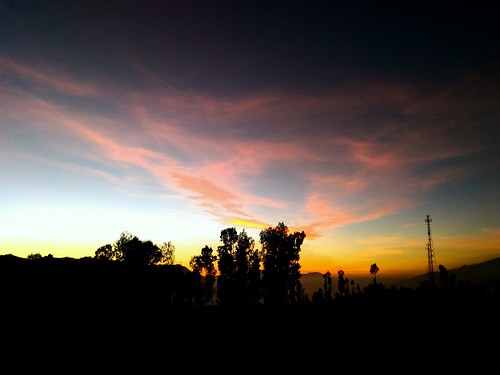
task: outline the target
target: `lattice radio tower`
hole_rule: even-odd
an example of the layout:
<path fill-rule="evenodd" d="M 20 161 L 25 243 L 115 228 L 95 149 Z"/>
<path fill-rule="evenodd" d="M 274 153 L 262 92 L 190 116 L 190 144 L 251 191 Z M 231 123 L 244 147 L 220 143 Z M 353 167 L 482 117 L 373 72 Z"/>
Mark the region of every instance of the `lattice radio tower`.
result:
<path fill-rule="evenodd" d="M 428 258 L 428 275 L 429 279 L 433 284 L 435 281 L 435 276 L 436 266 L 435 257 L 432 238 L 431 235 L 431 229 L 430 224 L 432 220 L 428 214 L 426 220 L 428 231 L 428 242 L 426 246 L 427 250 Z"/>

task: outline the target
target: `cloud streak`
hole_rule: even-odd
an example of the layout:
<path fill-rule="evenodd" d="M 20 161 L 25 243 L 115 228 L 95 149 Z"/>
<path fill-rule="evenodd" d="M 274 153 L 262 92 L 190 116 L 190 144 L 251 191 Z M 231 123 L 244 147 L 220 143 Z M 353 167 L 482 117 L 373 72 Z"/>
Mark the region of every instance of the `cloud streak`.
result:
<path fill-rule="evenodd" d="M 49 67 L 43 70 L 0 56 L 1 75 L 19 79 L 41 89 L 30 93 L 19 87 L 10 86 L 2 89 L 1 98 L 11 106 L 4 111 L 3 128 L 6 120 L 29 123 L 25 131 L 34 133 L 47 132 L 51 135 L 38 140 L 60 152 L 62 144 L 69 163 L 78 163 L 77 159 L 91 160 L 107 166 L 107 173 L 95 168 L 95 176 L 105 176 L 113 183 L 124 179 L 144 184 L 144 173 L 167 191 L 174 192 L 189 204 L 195 205 L 227 225 L 236 223 L 265 228 L 278 217 L 308 230 L 308 238 L 317 238 L 330 228 L 372 220 L 393 214 L 414 204 L 428 190 L 474 172 L 460 163 L 442 168 L 438 163 L 495 148 L 485 129 L 484 118 L 490 116 L 478 97 L 457 108 L 455 95 L 472 83 L 468 80 L 425 97 L 416 85 L 377 82 L 336 90 L 316 96 L 271 90 L 231 98 L 169 89 L 152 92 L 115 90 L 112 86 L 85 82 Z M 294 170 L 301 178 L 297 183 L 306 194 L 299 196 L 276 198 L 278 193 L 266 195 L 263 190 L 253 191 L 255 178 L 273 180 L 270 170 L 278 165 Z M 102 114 L 78 111 L 55 98 L 44 96 L 45 92 L 60 92 L 80 98 L 97 96 L 118 114 L 121 120 Z M 476 139 L 466 139 L 463 135 L 476 126 L 478 130 Z M 466 95 L 458 100 L 462 104 L 471 97 Z M 263 208 L 272 209 L 273 215 L 265 214 Z M 484 111 L 484 117 L 475 116 Z"/>
<path fill-rule="evenodd" d="M 66 94 L 74 96 L 96 96 L 99 92 L 99 86 L 93 82 L 83 82 L 68 75 L 52 68 L 49 64 L 41 63 L 36 68 L 32 66 L 4 56 L 0 56 L 0 74 L 7 75 L 19 79 L 33 86 L 42 91 L 53 90 Z"/>

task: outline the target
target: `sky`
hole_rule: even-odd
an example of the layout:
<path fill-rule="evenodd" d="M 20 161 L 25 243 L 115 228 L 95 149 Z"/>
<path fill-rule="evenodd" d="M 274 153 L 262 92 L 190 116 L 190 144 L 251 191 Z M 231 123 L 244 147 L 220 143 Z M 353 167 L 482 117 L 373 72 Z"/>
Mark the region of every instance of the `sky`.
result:
<path fill-rule="evenodd" d="M 426 218 L 429 214 L 435 262 L 451 269 L 500 257 L 500 178 L 499 7 L 495 2 L 357 1 L 48 1 L 0 1 L 0 253 L 25 257 L 32 253 L 75 258 L 94 256 L 98 247 L 117 241 L 123 231 L 160 245 L 170 241 L 175 247 L 175 262 L 187 266 L 206 244 L 216 251 L 222 230 L 231 227 L 249 234 L 260 249 L 259 232 L 283 221 L 292 233 L 301 230 L 307 234 L 300 253 L 301 272 L 325 272 L 369 275 L 370 266 L 376 262 L 380 275 L 418 275 L 428 272 L 428 234 Z"/>

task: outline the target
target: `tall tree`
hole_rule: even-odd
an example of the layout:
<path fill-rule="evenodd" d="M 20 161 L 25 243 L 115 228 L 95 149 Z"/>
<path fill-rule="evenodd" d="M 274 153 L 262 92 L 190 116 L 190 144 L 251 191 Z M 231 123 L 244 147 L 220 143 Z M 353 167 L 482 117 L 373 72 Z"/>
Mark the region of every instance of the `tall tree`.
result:
<path fill-rule="evenodd" d="M 127 252 L 127 247 L 131 246 L 130 245 L 131 240 L 132 241 L 134 237 L 131 233 L 127 231 L 123 231 L 120 235 L 119 239 L 113 244 L 113 251 L 111 259 L 119 261 L 123 261 Z"/>
<path fill-rule="evenodd" d="M 254 249 L 255 245 L 255 240 L 246 233 L 245 228 L 238 234 L 235 227 L 229 227 L 221 231 L 220 238 L 223 244 L 218 247 L 218 264 L 219 276 L 217 280 L 217 291 L 219 304 L 224 305 L 229 305 L 254 303 L 258 302 L 261 297 L 260 290 L 260 264 L 261 258 L 259 252 Z"/>
<path fill-rule="evenodd" d="M 260 232 L 260 241 L 262 245 L 263 265 L 264 303 L 271 305 L 279 305 L 294 304 L 298 302 L 301 294 L 300 271 L 300 250 L 306 235 L 303 231 L 299 232 L 290 233 L 288 228 L 282 221 L 275 227 L 270 227 Z"/>
<path fill-rule="evenodd" d="M 254 278 L 256 274 L 255 270 L 257 258 L 256 257 L 257 253 L 254 252 L 255 240 L 246 233 L 244 228 L 238 235 L 235 253 L 235 275 L 234 284 L 235 302 L 238 304 L 246 304 L 250 302 L 256 302 L 255 290 L 250 291 L 250 287 L 254 288 L 254 284 L 250 285 L 250 277 Z M 252 282 L 256 280 L 253 278 Z M 252 270 L 252 274 L 249 273 Z"/>
<path fill-rule="evenodd" d="M 215 284 L 216 278 L 216 273 L 215 262 L 217 261 L 217 257 L 213 253 L 213 249 L 206 245 L 201 249 L 201 254 L 198 256 L 193 256 L 190 261 L 190 265 L 194 272 L 201 276 L 203 274 L 205 278 L 204 295 L 204 303 L 207 304 L 208 303 L 213 304 L 213 288 Z"/>
<path fill-rule="evenodd" d="M 379 270 L 379 268 L 376 263 L 373 263 L 370 268 L 370 274 L 372 274 L 374 276 L 373 283 L 376 284 L 376 276 Z"/>
<path fill-rule="evenodd" d="M 160 262 L 161 264 L 170 265 L 174 265 L 175 261 L 175 248 L 174 244 L 170 241 L 166 242 L 162 242 L 164 243 L 158 248 L 160 248 L 161 258 Z"/>
<path fill-rule="evenodd" d="M 343 270 L 338 270 L 338 288 L 340 296 L 344 296 L 346 287 L 346 281 L 344 277 L 345 273 Z"/>
<path fill-rule="evenodd" d="M 323 286 L 324 292 L 324 296 L 326 300 L 331 300 L 332 298 L 332 279 L 331 274 L 328 270 L 324 275 L 323 273 L 324 282 Z"/>
<path fill-rule="evenodd" d="M 352 294 L 355 294 L 356 293 L 355 286 L 355 282 L 352 278 L 350 282 L 351 286 Z"/>
<path fill-rule="evenodd" d="M 223 244 L 217 247 L 218 257 L 218 265 L 219 275 L 217 279 L 217 289 L 218 303 L 224 305 L 233 304 L 235 301 L 235 284 L 236 262 L 235 255 L 238 236 L 236 228 L 233 227 L 227 228 L 221 231 L 220 238 Z"/>
<path fill-rule="evenodd" d="M 259 304 L 263 296 L 263 289 L 261 271 L 262 253 L 257 249 L 253 249 L 255 250 L 250 251 L 248 258 L 249 263 L 248 280 L 248 302 L 251 304 Z"/>

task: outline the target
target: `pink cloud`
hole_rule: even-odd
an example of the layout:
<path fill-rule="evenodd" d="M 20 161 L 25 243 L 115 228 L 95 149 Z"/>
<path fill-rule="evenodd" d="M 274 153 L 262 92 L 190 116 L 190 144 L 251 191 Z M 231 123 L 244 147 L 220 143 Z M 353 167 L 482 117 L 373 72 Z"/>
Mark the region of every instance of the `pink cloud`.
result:
<path fill-rule="evenodd" d="M 31 124 L 35 132 L 42 132 L 39 127 L 50 130 L 54 137 L 52 146 L 123 170 L 132 184 L 136 167 L 153 177 L 166 188 L 173 190 L 187 201 L 195 204 L 224 222 L 246 222 L 261 225 L 267 221 L 265 217 L 256 217 L 257 206 L 263 206 L 288 215 L 287 208 L 294 207 L 296 226 L 308 228 L 309 239 L 320 236 L 327 228 L 379 218 L 407 207 L 424 191 L 474 171 L 465 164 L 419 173 L 427 164 L 478 152 L 494 145 L 483 130 L 476 138 L 464 137 L 476 123 L 466 121 L 485 107 L 477 97 L 467 103 L 468 95 L 459 93 L 470 83 L 462 82 L 454 88 L 427 96 L 420 93 L 418 86 L 375 82 L 315 96 L 270 91 L 231 98 L 158 88 L 157 92 L 126 91 L 79 81 L 49 68 L 41 70 L 0 57 L 3 73 L 13 74 L 39 86 L 78 96 L 98 95 L 118 112 L 122 121 L 100 115 L 82 115 L 61 104 L 24 93 L 20 88 L 9 87 L 2 95 L 3 102 L 8 104 L 7 116 Z M 272 165 L 282 165 L 297 172 L 307 193 L 291 202 L 252 192 L 250 180 L 267 172 Z M 108 174 L 106 178 L 116 183 L 117 179 Z M 458 94 L 460 99 L 458 107 L 455 99 Z M 379 112 L 392 115 L 377 116 Z"/>
<path fill-rule="evenodd" d="M 228 190 L 217 185 L 209 179 L 197 177 L 192 175 L 176 173 L 172 173 L 171 177 L 178 181 L 178 186 L 195 194 L 190 195 L 191 199 L 215 203 L 215 207 L 222 209 L 227 215 L 227 212 L 242 216 L 249 216 L 241 210 L 242 204 L 238 202 L 238 196 Z"/>
<path fill-rule="evenodd" d="M 250 201 L 256 204 L 277 207 L 282 207 L 281 203 L 241 191 L 235 188 L 236 183 L 231 183 L 232 178 L 218 179 L 231 171 L 229 177 L 237 176 L 232 169 L 223 164 L 211 164 L 188 167 L 166 153 L 157 152 L 140 146 L 128 145 L 98 131 L 99 125 L 105 123 L 110 120 L 97 117 L 84 117 L 68 112 L 63 108 L 50 103 L 32 98 L 32 100 L 26 99 L 23 116 L 29 116 L 43 120 L 47 127 L 61 135 L 63 130 L 72 132 L 72 136 L 90 143 L 91 147 L 81 147 L 79 152 L 87 158 L 106 163 L 111 166 L 115 163 L 120 163 L 122 167 L 133 166 L 139 167 L 154 176 L 165 186 L 175 190 L 187 200 L 195 202 L 201 207 L 222 221 L 227 220 L 232 223 L 237 218 L 255 222 L 259 222 L 245 211 L 245 207 Z M 108 173 L 96 169 L 95 173 L 106 178 L 113 183 L 123 186 L 123 178 L 119 179 Z M 129 143 L 133 144 L 134 140 L 126 139 Z M 229 186 L 230 190 L 226 189 L 220 186 Z M 93 128 L 88 125 L 93 123 Z"/>

